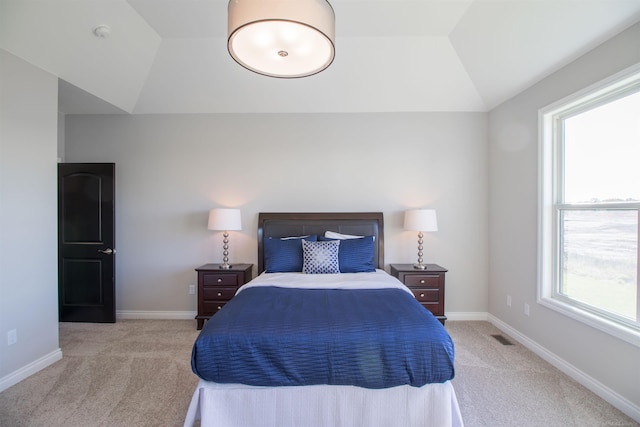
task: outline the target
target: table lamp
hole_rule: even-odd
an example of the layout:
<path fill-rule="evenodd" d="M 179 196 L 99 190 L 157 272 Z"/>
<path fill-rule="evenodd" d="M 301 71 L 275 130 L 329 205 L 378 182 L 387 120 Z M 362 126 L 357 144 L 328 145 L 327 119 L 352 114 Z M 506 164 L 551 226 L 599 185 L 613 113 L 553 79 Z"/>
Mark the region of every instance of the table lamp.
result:
<path fill-rule="evenodd" d="M 438 231 L 436 211 L 432 209 L 416 209 L 405 211 L 404 222 L 404 229 L 415 231 L 418 231 L 418 262 L 414 264 L 414 268 L 424 270 L 428 267 L 423 262 L 423 232 Z"/>
<path fill-rule="evenodd" d="M 210 230 L 214 230 L 223 231 L 223 264 L 219 267 L 222 269 L 228 269 L 232 267 L 228 264 L 229 235 L 229 231 L 241 230 L 241 215 L 239 209 L 232 209 L 214 208 L 209 211 L 208 228 Z"/>

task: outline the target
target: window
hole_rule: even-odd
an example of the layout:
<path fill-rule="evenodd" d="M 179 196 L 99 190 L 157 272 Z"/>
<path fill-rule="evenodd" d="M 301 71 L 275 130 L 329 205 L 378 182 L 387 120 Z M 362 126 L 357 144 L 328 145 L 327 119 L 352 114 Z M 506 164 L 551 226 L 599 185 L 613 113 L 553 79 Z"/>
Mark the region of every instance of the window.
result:
<path fill-rule="evenodd" d="M 538 300 L 543 304 L 640 346 L 640 295 L 638 283 L 639 272 L 640 208 L 640 64 L 541 110 L 539 115 L 540 125 L 539 273 Z"/>

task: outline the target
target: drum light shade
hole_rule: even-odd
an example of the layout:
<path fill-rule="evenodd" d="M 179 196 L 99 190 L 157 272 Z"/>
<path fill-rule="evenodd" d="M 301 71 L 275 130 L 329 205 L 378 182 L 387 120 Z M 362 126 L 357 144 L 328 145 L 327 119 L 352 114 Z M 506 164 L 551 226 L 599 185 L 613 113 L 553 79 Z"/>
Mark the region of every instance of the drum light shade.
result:
<path fill-rule="evenodd" d="M 309 76 L 321 72 L 332 63 L 335 55 L 335 16 L 332 6 L 325 0 L 230 0 L 228 7 L 228 50 L 233 59 L 244 67 L 254 72 L 272 77 L 285 78 L 296 78 Z"/>
<path fill-rule="evenodd" d="M 436 211 L 432 209 L 417 209 L 415 210 L 409 210 L 405 212 L 404 223 L 404 228 L 408 230 L 428 232 L 438 231 L 438 228 Z"/>
<path fill-rule="evenodd" d="M 210 230 L 228 231 L 237 230 L 241 230 L 241 211 L 238 209 L 234 209 L 214 208 L 209 211 L 208 228 Z"/>

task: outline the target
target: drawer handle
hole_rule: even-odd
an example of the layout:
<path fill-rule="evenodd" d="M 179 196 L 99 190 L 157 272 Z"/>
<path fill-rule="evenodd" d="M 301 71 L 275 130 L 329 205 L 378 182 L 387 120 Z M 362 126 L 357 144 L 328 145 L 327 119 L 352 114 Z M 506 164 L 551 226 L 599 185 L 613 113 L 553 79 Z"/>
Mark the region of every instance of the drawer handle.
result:
<path fill-rule="evenodd" d="M 423 280 L 422 278 L 420 281 L 421 284 L 424 284 L 425 282 L 424 278 Z"/>
<path fill-rule="evenodd" d="M 218 283 L 222 283 L 222 278 L 218 278 L 217 281 Z"/>
<path fill-rule="evenodd" d="M 222 295 L 221 291 L 220 293 L 219 291 L 217 294 L 218 297 L 221 297 Z"/>
<path fill-rule="evenodd" d="M 219 310 L 223 307 L 219 305 L 218 307 L 217 305 L 217 310 Z"/>
<path fill-rule="evenodd" d="M 425 297 L 425 295 L 426 294 L 422 293 L 421 292 L 420 297 Z"/>

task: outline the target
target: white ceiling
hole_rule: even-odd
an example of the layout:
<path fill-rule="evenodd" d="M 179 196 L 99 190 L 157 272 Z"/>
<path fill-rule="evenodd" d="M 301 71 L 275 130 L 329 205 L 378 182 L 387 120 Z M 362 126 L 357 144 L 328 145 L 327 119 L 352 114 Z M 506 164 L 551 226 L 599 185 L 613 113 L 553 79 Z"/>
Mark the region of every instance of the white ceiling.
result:
<path fill-rule="evenodd" d="M 274 79 L 249 72 L 233 61 L 226 50 L 227 0 L 0 0 L 0 47 L 61 78 L 59 110 L 67 114 L 110 113 L 156 114 L 161 113 L 345 112 L 488 111 L 628 27 L 640 21 L 640 0 L 330 0 L 336 14 L 336 59 L 322 74 L 300 79 Z M 107 25 L 112 29 L 109 38 L 97 38 L 92 31 L 98 25 Z"/>

